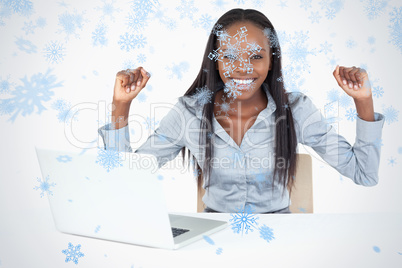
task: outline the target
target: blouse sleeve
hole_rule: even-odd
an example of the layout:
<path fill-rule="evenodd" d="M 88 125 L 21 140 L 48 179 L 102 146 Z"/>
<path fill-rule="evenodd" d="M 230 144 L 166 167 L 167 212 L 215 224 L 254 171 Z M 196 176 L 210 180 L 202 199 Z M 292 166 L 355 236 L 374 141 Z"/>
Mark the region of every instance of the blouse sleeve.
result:
<path fill-rule="evenodd" d="M 326 120 L 308 97 L 302 94 L 298 94 L 295 98 L 291 106 L 296 125 L 296 131 L 298 136 L 299 142 L 312 148 L 324 160 L 341 174 L 351 179 L 357 184 L 367 186 L 373 186 L 377 184 L 379 179 L 378 174 L 380 159 L 382 128 L 384 123 L 384 115 L 375 112 L 375 121 L 371 122 L 363 120 L 357 116 L 356 131 L 356 139 L 353 146 L 342 136 L 338 134 L 333 126 Z"/>

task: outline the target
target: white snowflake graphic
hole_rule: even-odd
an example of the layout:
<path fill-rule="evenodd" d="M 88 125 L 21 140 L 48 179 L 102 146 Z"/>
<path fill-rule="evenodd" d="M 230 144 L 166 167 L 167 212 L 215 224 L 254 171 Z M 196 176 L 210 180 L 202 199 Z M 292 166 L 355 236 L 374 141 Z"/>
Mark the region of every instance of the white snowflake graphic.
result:
<path fill-rule="evenodd" d="M 168 77 L 170 79 L 174 77 L 175 75 L 177 78 L 177 79 L 181 80 L 183 76 L 183 73 L 188 71 L 189 67 L 189 66 L 188 62 L 187 62 L 183 61 L 185 62 L 181 62 L 178 64 L 174 64 L 170 67 L 168 66 L 167 65 L 165 69 L 170 72 L 170 73 Z"/>
<path fill-rule="evenodd" d="M 59 156 L 55 159 L 59 162 L 61 162 L 66 163 L 71 161 L 72 159 L 72 157 L 68 155 L 61 155 Z"/>
<path fill-rule="evenodd" d="M 112 150 L 110 149 L 106 150 L 99 148 L 98 149 L 98 153 L 96 163 L 97 163 L 101 166 L 106 169 L 107 172 L 122 165 L 122 157 L 120 152 L 116 150 Z"/>
<path fill-rule="evenodd" d="M 73 263 L 78 264 L 78 259 L 85 256 L 81 251 L 80 253 L 81 245 L 79 244 L 74 247 L 72 243 L 69 243 L 68 245 L 68 249 L 62 250 L 62 253 L 66 255 L 65 263 L 66 261 L 66 263 L 70 261 L 75 262 Z"/>
<path fill-rule="evenodd" d="M 259 228 L 260 233 L 260 237 L 267 241 L 268 242 L 273 241 L 271 240 L 275 239 L 273 231 L 273 229 L 269 227 L 264 224 L 263 226 Z"/>
<path fill-rule="evenodd" d="M 53 183 L 50 183 L 49 181 L 50 179 L 48 175 L 43 181 L 41 178 L 37 178 L 38 183 L 39 181 L 39 186 L 36 186 L 32 189 L 37 190 L 41 190 L 40 197 L 42 198 L 46 192 L 49 195 L 53 195 L 53 193 L 50 189 L 50 187 L 53 187 L 57 184 Z"/>
<path fill-rule="evenodd" d="M 356 121 L 357 115 L 356 109 L 350 108 L 346 111 L 346 117 L 348 121 L 352 121 L 352 123 L 355 119 Z"/>
<path fill-rule="evenodd" d="M 230 106 L 233 104 L 233 100 L 232 99 L 228 99 L 231 101 L 227 102 L 226 101 L 227 97 L 223 95 L 221 99 L 223 101 L 220 103 L 215 102 L 215 106 L 219 107 L 218 108 L 218 111 L 216 112 L 216 116 L 219 116 L 223 114 L 226 118 L 227 117 L 230 115 L 227 113 L 231 112 L 235 112 L 237 110 L 233 107 Z"/>
<path fill-rule="evenodd" d="M 34 110 L 36 106 L 38 115 L 44 110 L 46 110 L 42 103 L 49 101 L 54 94 L 51 90 L 54 88 L 62 86 L 62 82 L 56 82 L 57 79 L 56 76 L 51 74 L 51 70 L 48 70 L 45 74 L 39 73 L 33 75 L 30 80 L 26 76 L 21 79 L 24 85 L 17 86 L 10 94 L 14 96 L 10 98 L 2 100 L 2 104 L 7 105 L 9 109 L 8 114 L 14 113 L 9 120 L 14 121 L 21 112 L 22 117 L 31 114 Z"/>
<path fill-rule="evenodd" d="M 64 60 L 63 59 L 65 55 L 65 49 L 63 45 L 57 41 L 50 41 L 46 46 L 43 52 L 46 59 L 51 63 L 59 63 Z"/>
<path fill-rule="evenodd" d="M 52 103 L 52 108 L 58 111 L 57 118 L 59 121 L 60 122 L 69 125 L 72 119 L 77 120 L 77 117 L 76 117 L 79 112 L 76 110 L 72 110 L 71 103 L 66 101 L 62 99 L 59 99 Z"/>
<path fill-rule="evenodd" d="M 390 13 L 390 22 L 391 24 L 389 26 L 391 37 L 389 41 L 391 43 L 397 47 L 400 51 L 402 54 L 402 7 L 396 8 L 395 6 L 392 11 Z"/>
<path fill-rule="evenodd" d="M 29 54 L 36 53 L 37 53 L 37 48 L 31 41 L 23 39 L 22 37 L 19 37 L 15 42 L 19 50 L 23 51 Z"/>
<path fill-rule="evenodd" d="M 77 39 L 79 36 L 78 31 L 83 29 L 84 21 L 83 14 L 79 14 L 76 10 L 72 13 L 71 13 L 67 11 L 62 14 L 58 16 L 58 25 L 62 28 L 58 31 L 60 32 L 64 32 L 66 35 L 66 39 L 67 39 L 72 35 L 74 35 Z"/>
<path fill-rule="evenodd" d="M 258 225 L 257 220 L 260 218 L 251 212 L 255 211 L 254 210 L 251 205 L 247 205 L 240 209 L 237 213 L 233 214 L 232 213 L 230 214 L 232 218 L 230 220 L 232 228 L 233 231 L 239 235 L 240 231 L 243 236 L 243 233 L 248 234 L 249 231 L 253 232 L 253 228 L 257 229 L 256 225 Z"/>
<path fill-rule="evenodd" d="M 191 21 L 194 17 L 194 12 L 195 14 L 198 10 L 198 8 L 194 7 L 194 0 L 188 0 L 190 1 L 182 0 L 180 6 L 176 7 L 176 10 L 180 12 L 180 19 L 189 18 Z"/>
<path fill-rule="evenodd" d="M 381 0 L 365 0 L 364 12 L 365 12 L 369 20 L 372 20 L 377 18 L 381 15 L 382 15 L 384 10 L 387 5 L 387 1 Z"/>
<path fill-rule="evenodd" d="M 213 92 L 206 86 L 200 88 L 196 88 L 196 92 L 195 93 L 192 97 L 196 100 L 199 105 L 203 106 L 209 103 L 211 103 Z"/>
<path fill-rule="evenodd" d="M 92 40 L 93 46 L 100 46 L 102 47 L 107 45 L 108 41 L 108 40 L 106 37 L 107 30 L 107 26 L 103 24 L 98 24 L 96 28 L 92 33 Z"/>
<path fill-rule="evenodd" d="M 398 121 L 398 117 L 399 111 L 394 108 L 391 106 L 387 107 L 384 107 L 383 110 L 383 114 L 385 118 L 385 122 L 387 122 L 389 124 L 393 123 Z"/>

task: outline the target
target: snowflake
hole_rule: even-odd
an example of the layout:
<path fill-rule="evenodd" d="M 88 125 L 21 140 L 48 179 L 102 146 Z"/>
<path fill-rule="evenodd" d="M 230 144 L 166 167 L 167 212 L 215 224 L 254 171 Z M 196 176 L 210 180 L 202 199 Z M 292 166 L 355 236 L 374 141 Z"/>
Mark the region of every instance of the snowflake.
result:
<path fill-rule="evenodd" d="M 312 7 L 311 2 L 313 1 L 311 0 L 300 0 L 300 3 L 301 1 L 300 7 L 305 9 L 306 10 Z"/>
<path fill-rule="evenodd" d="M 346 42 L 346 47 L 351 49 L 356 47 L 356 41 L 355 41 L 352 39 L 348 39 Z"/>
<path fill-rule="evenodd" d="M 43 181 L 41 178 L 37 178 L 38 183 L 39 181 L 39 186 L 36 186 L 32 189 L 37 190 L 41 190 L 40 196 L 41 198 L 43 197 L 45 192 L 49 195 L 53 195 L 53 193 L 50 189 L 50 187 L 53 187 L 57 184 L 53 183 L 50 183 L 49 180 L 49 176 L 47 176 Z"/>
<path fill-rule="evenodd" d="M 203 239 L 208 243 L 211 245 L 214 245 L 215 244 L 213 240 L 209 237 L 205 235 L 203 235 Z"/>
<path fill-rule="evenodd" d="M 232 227 L 232 230 L 236 233 L 242 233 L 248 234 L 248 231 L 253 231 L 253 228 L 257 229 L 256 225 L 258 225 L 257 221 L 259 218 L 253 214 L 251 213 L 255 210 L 249 205 L 245 205 L 243 209 L 242 207 L 237 213 L 233 214 L 231 212 L 230 216 L 233 217 L 230 219 Z"/>
<path fill-rule="evenodd" d="M 128 17 L 127 22 L 129 29 L 133 30 L 134 31 L 140 31 L 144 29 L 147 25 L 147 18 L 145 14 L 138 13 L 134 12 L 131 12 Z"/>
<path fill-rule="evenodd" d="M 159 6 L 160 5 L 158 0 L 135 0 L 131 1 L 132 4 L 130 9 L 137 13 L 147 16 L 151 13 L 155 13 L 155 12 Z"/>
<path fill-rule="evenodd" d="M 245 4 L 245 0 L 235 0 L 237 4 Z"/>
<path fill-rule="evenodd" d="M 386 108 L 383 108 L 383 114 L 385 118 L 385 121 L 389 124 L 393 123 L 398 121 L 398 113 L 400 112 L 391 106 L 390 106 Z"/>
<path fill-rule="evenodd" d="M 23 16 L 28 16 L 32 14 L 33 12 L 33 4 L 31 1 L 27 0 L 4 0 L 0 2 L 5 7 L 9 8 L 13 12 Z"/>
<path fill-rule="evenodd" d="M 103 6 L 101 7 L 97 7 L 96 10 L 101 10 L 103 14 L 103 16 L 101 17 L 109 16 L 112 21 L 114 21 L 114 16 L 112 15 L 116 12 L 120 12 L 121 11 L 119 8 L 115 8 L 114 6 L 115 2 L 114 0 L 111 2 L 107 2 L 104 0 L 102 0 L 103 4 Z"/>
<path fill-rule="evenodd" d="M 223 249 L 222 248 L 218 248 L 216 251 L 217 256 L 218 255 L 222 254 Z"/>
<path fill-rule="evenodd" d="M 287 4 L 287 2 L 285 1 L 280 0 L 280 3 L 277 5 L 280 6 L 283 10 L 283 8 L 288 7 Z"/>
<path fill-rule="evenodd" d="M 388 165 L 394 166 L 396 163 L 397 165 L 396 158 L 392 157 L 388 159 Z"/>
<path fill-rule="evenodd" d="M 0 76 L 0 94 L 9 93 L 9 92 L 11 88 L 11 84 L 8 80 L 8 78 L 3 80 Z"/>
<path fill-rule="evenodd" d="M 107 30 L 107 26 L 103 24 L 99 24 L 96 28 L 92 33 L 92 40 L 93 46 L 100 46 L 102 47 L 107 45 L 108 40 L 106 37 Z"/>
<path fill-rule="evenodd" d="M 258 8 L 263 8 L 263 7 L 265 0 L 253 0 L 253 5 Z"/>
<path fill-rule="evenodd" d="M 46 109 L 41 103 L 49 101 L 54 94 L 51 89 L 62 86 L 62 82 L 56 82 L 57 79 L 56 76 L 50 74 L 52 70 L 48 70 L 45 74 L 39 73 L 32 76 L 30 80 L 25 76 L 25 77 L 21 79 L 24 85 L 17 86 L 16 89 L 11 92 L 12 98 L 6 99 L 2 101 L 7 103 L 6 104 L 14 108 L 11 112 L 15 112 L 10 119 L 13 122 L 21 111 L 21 115 L 25 117 L 27 114 L 31 114 L 34 110 L 35 106 L 37 107 L 37 113 L 39 114 Z"/>
<path fill-rule="evenodd" d="M 377 148 L 381 148 L 383 146 L 382 139 L 378 138 L 376 138 L 373 142 L 374 146 Z"/>
<path fill-rule="evenodd" d="M 120 49 L 125 50 L 128 52 L 135 47 L 134 38 L 135 38 L 133 34 L 125 33 L 124 35 L 120 35 L 120 39 L 118 42 L 119 46 L 120 44 Z"/>
<path fill-rule="evenodd" d="M 142 35 L 136 35 L 134 39 L 134 45 L 138 48 L 145 48 L 143 47 L 147 44 L 146 37 L 141 34 Z"/>
<path fill-rule="evenodd" d="M 96 226 L 96 227 L 94 232 L 97 233 L 100 231 L 101 226 L 100 225 Z"/>
<path fill-rule="evenodd" d="M 60 32 L 64 31 L 65 32 L 67 36 L 66 35 L 67 40 L 71 35 L 73 35 L 78 38 L 79 36 L 77 32 L 77 30 L 82 30 L 84 22 L 83 15 L 75 11 L 76 12 L 72 13 L 66 12 L 58 16 L 58 24 L 61 28 Z"/>
<path fill-rule="evenodd" d="M 268 173 L 268 172 L 262 168 L 259 168 L 258 171 L 253 171 L 251 172 L 253 177 L 254 177 L 252 181 L 250 182 L 255 183 L 261 186 L 266 185 L 270 185 L 273 183 L 269 180 Z"/>
<path fill-rule="evenodd" d="M 319 23 L 320 18 L 321 20 L 321 15 L 320 17 L 318 10 L 317 12 L 311 12 L 310 17 L 309 15 L 309 19 L 310 19 L 312 24 L 317 23 Z"/>
<path fill-rule="evenodd" d="M 217 8 L 213 10 L 222 10 L 226 9 L 225 5 L 228 3 L 222 0 L 214 0 L 213 3 L 213 5 Z"/>
<path fill-rule="evenodd" d="M 138 96 L 137 94 L 136 100 L 137 100 L 142 103 L 146 101 L 147 97 L 145 93 L 141 92 Z"/>
<path fill-rule="evenodd" d="M 146 56 L 142 53 L 140 53 L 137 57 L 137 59 L 138 63 L 143 64 L 141 63 L 145 63 L 146 59 Z"/>
<path fill-rule="evenodd" d="M 352 105 L 352 98 L 349 96 L 345 94 L 342 94 L 339 99 L 339 105 L 344 108 L 346 109 L 347 108 L 351 105 Z"/>
<path fill-rule="evenodd" d="M 176 21 L 174 19 L 170 18 L 168 19 L 167 19 L 163 22 L 169 30 L 175 30 L 177 27 Z"/>
<path fill-rule="evenodd" d="M 331 103 L 334 102 L 338 101 L 340 97 L 339 92 L 339 90 L 335 89 L 333 89 L 328 92 L 327 93 L 327 98 Z"/>
<path fill-rule="evenodd" d="M 326 55 L 331 52 L 332 52 L 332 44 L 329 44 L 328 41 L 325 41 L 325 43 L 321 44 L 320 45 L 321 48 L 319 52 L 321 52 L 325 54 Z"/>
<path fill-rule="evenodd" d="M 210 30 L 214 22 L 212 19 L 212 17 L 208 14 L 203 14 L 199 20 L 199 22 L 198 22 L 201 26 L 204 29 L 208 31 L 209 31 L 209 28 Z"/>
<path fill-rule="evenodd" d="M 353 122 L 356 118 L 357 120 L 357 113 L 355 109 L 351 108 L 346 111 L 346 116 L 347 120 L 351 121 Z"/>
<path fill-rule="evenodd" d="M 52 108 L 58 111 L 58 113 L 57 117 L 59 121 L 68 125 L 69 125 L 69 123 L 77 113 L 79 111 L 75 110 L 71 111 L 71 104 L 62 99 L 59 99 L 52 103 Z M 74 119 L 76 119 L 75 116 Z"/>
<path fill-rule="evenodd" d="M 234 107 L 233 109 L 231 106 L 232 103 L 233 105 L 233 101 L 231 98 L 229 102 L 226 102 L 226 96 L 222 96 L 222 102 L 220 103 L 215 103 L 215 104 L 216 107 L 220 107 L 221 108 L 217 111 L 216 116 L 220 116 L 223 112 L 225 117 L 227 117 L 230 115 L 227 113 L 231 112 L 235 112 L 236 111 Z"/>
<path fill-rule="evenodd" d="M 375 44 L 376 38 L 374 36 L 370 36 L 369 38 L 368 36 L 367 42 L 371 45 Z"/>
<path fill-rule="evenodd" d="M 8 18 L 10 18 L 13 12 L 12 11 L 10 7 L 0 5 L 0 26 L 4 26 L 5 25 L 5 21 L 4 23 L 3 19 Z"/>
<path fill-rule="evenodd" d="M 55 159 L 59 162 L 61 162 L 66 163 L 71 161 L 72 159 L 72 157 L 67 155 L 61 155 L 59 156 Z"/>
<path fill-rule="evenodd" d="M 259 228 L 260 233 L 260 237 L 269 242 L 274 239 L 275 239 L 273 232 L 273 229 L 269 227 L 264 224 L 263 226 Z"/>
<path fill-rule="evenodd" d="M 38 52 L 37 51 L 37 47 L 28 40 L 26 40 L 21 37 L 19 37 L 15 42 L 19 50 L 24 51 L 29 54 Z"/>
<path fill-rule="evenodd" d="M 45 18 L 41 17 L 39 17 L 36 21 L 36 26 L 40 28 L 44 28 L 47 24 L 47 22 Z"/>
<path fill-rule="evenodd" d="M 203 172 L 199 169 L 195 169 L 193 172 L 193 176 L 195 177 L 199 177 L 202 173 Z"/>
<path fill-rule="evenodd" d="M 308 33 L 308 32 L 303 33 L 305 32 L 299 31 L 301 32 L 296 32 L 295 35 L 290 37 L 289 47 L 286 50 L 286 54 L 289 58 L 290 62 L 297 67 L 298 66 L 302 68 L 302 70 L 308 70 L 309 66 L 307 62 L 307 57 L 310 55 L 315 55 L 315 51 L 308 48 L 308 44 L 307 42 L 309 38 Z"/>
<path fill-rule="evenodd" d="M 188 0 L 190 1 L 182 0 L 181 1 L 181 5 L 177 7 L 176 6 L 176 10 L 180 12 L 180 19 L 183 19 L 187 17 L 191 20 L 193 17 L 194 19 L 194 12 L 195 14 L 198 10 L 198 8 L 194 7 L 194 0 Z"/>
<path fill-rule="evenodd" d="M 330 20 L 334 19 L 335 18 L 335 14 L 336 14 L 335 10 L 330 8 L 327 8 L 325 13 L 325 17 Z"/>
<path fill-rule="evenodd" d="M 239 69 L 245 72 L 249 73 L 253 73 L 253 67 L 250 61 L 262 48 L 258 45 L 247 42 L 247 28 L 244 26 L 240 28 L 234 36 L 230 36 L 226 31 L 217 31 L 216 34 L 218 38 L 219 43 L 219 47 L 215 50 L 209 53 L 208 57 L 210 60 L 222 62 L 223 69 L 223 73 L 225 77 L 229 77 L 235 70 Z M 247 58 L 242 56 L 247 53 Z M 221 48 L 226 45 L 225 49 Z M 244 42 L 245 46 L 242 45 Z"/>
<path fill-rule="evenodd" d="M 241 88 L 236 85 L 236 83 L 232 80 L 228 81 L 230 82 L 225 83 L 224 92 L 228 97 L 235 99 L 242 94 Z"/>
<path fill-rule="evenodd" d="M 62 61 L 63 61 L 65 54 L 65 50 L 64 45 L 56 41 L 50 41 L 46 46 L 43 52 L 47 60 L 51 63 L 59 63 Z"/>
<path fill-rule="evenodd" d="M 379 86 L 375 86 L 374 88 L 373 86 L 373 90 L 372 92 L 373 96 L 377 98 L 382 97 L 384 92 L 383 88 Z"/>
<path fill-rule="evenodd" d="M 157 125 L 159 124 L 159 121 L 158 121 L 154 118 L 147 117 L 144 124 L 145 124 L 147 130 L 155 131 L 153 130 L 155 130 Z"/>
<path fill-rule="evenodd" d="M 290 65 L 286 65 L 286 67 L 282 69 L 282 76 L 284 76 L 280 79 L 285 82 L 285 87 L 288 91 L 293 92 L 300 92 L 302 87 L 305 82 L 305 80 L 304 76 L 302 76 L 301 72 L 302 67 L 300 66 L 296 66 L 296 67 L 289 64 Z"/>
<path fill-rule="evenodd" d="M 22 29 L 24 31 L 26 35 L 31 34 L 33 34 L 35 30 L 36 26 L 32 21 L 28 21 L 30 22 L 24 22 L 24 25 Z"/>
<path fill-rule="evenodd" d="M 195 93 L 192 97 L 196 100 L 197 104 L 203 106 L 209 103 L 211 103 L 213 92 L 206 86 L 200 88 L 196 88 L 196 92 Z"/>
<path fill-rule="evenodd" d="M 298 209 L 301 213 L 305 213 L 308 211 L 304 208 L 300 207 Z M 340 177 L 342 181 L 342 176 L 340 176 Z"/>
<path fill-rule="evenodd" d="M 398 8 L 400 9 L 394 8 L 393 9 L 391 13 L 390 11 L 390 19 L 391 25 L 389 25 L 389 27 L 391 31 L 391 37 L 389 41 L 391 43 L 397 47 L 401 52 L 402 54 L 402 7 Z"/>
<path fill-rule="evenodd" d="M 265 28 L 263 31 L 263 34 L 269 39 L 270 47 L 271 48 L 278 48 L 279 46 L 279 39 L 278 37 L 273 30 L 269 28 Z"/>
<path fill-rule="evenodd" d="M 10 115 L 16 108 L 16 106 L 14 102 L 9 99 L 0 99 L 0 115 Z"/>
<path fill-rule="evenodd" d="M 75 262 L 73 263 L 78 264 L 78 259 L 85 256 L 81 251 L 80 253 L 81 245 L 79 244 L 74 247 L 72 243 L 69 243 L 68 245 L 68 249 L 62 250 L 62 253 L 66 255 L 65 263 L 66 261 L 66 263 L 70 261 Z"/>
<path fill-rule="evenodd" d="M 387 5 L 387 1 L 381 0 L 365 0 L 365 3 L 364 10 L 369 20 L 372 20 L 378 18 L 383 13 L 384 9 Z"/>
<path fill-rule="evenodd" d="M 169 76 L 169 78 L 171 78 L 176 75 L 177 79 L 181 80 L 183 76 L 183 73 L 188 71 L 189 67 L 189 66 L 188 62 L 181 62 L 178 64 L 173 64 L 172 68 L 167 66 L 166 69 L 167 70 L 171 72 Z"/>
<path fill-rule="evenodd" d="M 122 166 L 122 158 L 120 152 L 116 150 L 112 150 L 110 149 L 106 150 L 99 148 L 98 149 L 98 153 L 96 163 L 105 168 L 107 172 L 117 167 Z"/>

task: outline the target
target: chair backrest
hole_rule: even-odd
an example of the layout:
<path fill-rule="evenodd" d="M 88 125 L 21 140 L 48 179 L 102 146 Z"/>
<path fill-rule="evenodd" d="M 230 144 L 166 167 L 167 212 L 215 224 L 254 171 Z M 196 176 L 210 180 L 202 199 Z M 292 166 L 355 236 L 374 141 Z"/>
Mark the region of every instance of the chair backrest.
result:
<path fill-rule="evenodd" d="M 291 204 L 289 208 L 292 213 L 313 213 L 313 192 L 312 169 L 312 157 L 308 154 L 298 154 L 298 161 L 295 178 L 294 186 L 291 193 Z M 205 205 L 202 200 L 202 198 L 205 193 L 205 189 L 203 188 L 197 190 L 197 212 L 203 212 Z"/>

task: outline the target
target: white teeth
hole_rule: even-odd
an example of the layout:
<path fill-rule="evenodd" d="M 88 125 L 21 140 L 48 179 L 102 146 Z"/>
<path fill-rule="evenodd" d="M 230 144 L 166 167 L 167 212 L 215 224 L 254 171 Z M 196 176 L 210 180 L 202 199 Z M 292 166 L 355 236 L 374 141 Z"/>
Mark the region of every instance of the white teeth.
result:
<path fill-rule="evenodd" d="M 253 79 L 233 79 L 234 82 L 238 84 L 249 84 L 253 82 L 255 80 Z"/>

